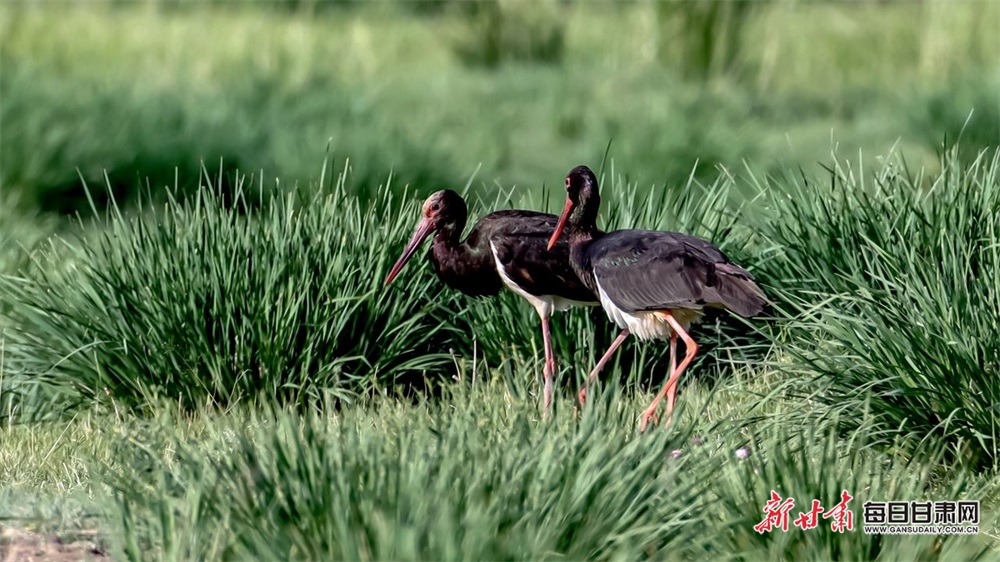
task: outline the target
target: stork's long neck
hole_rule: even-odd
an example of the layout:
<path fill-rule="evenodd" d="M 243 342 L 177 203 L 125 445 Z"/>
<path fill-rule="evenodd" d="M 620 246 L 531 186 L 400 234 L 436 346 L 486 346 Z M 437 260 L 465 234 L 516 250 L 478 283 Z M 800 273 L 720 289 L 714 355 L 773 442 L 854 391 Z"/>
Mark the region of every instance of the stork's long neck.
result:
<path fill-rule="evenodd" d="M 459 239 L 467 221 L 463 215 L 440 227 L 432 242 L 430 258 L 440 279 L 448 286 L 468 294 L 489 294 L 499 289 L 500 280 L 497 274 L 489 238 L 474 230 L 464 241 Z"/>
<path fill-rule="evenodd" d="M 597 290 L 596 282 L 588 255 L 588 250 L 594 239 L 593 233 L 582 231 L 570 230 L 566 234 L 570 248 L 569 257 L 570 267 L 583 283 L 586 287 L 596 294 Z"/>
<path fill-rule="evenodd" d="M 431 244 L 431 257 L 439 271 L 449 272 L 454 271 L 458 264 L 469 261 L 470 247 L 459 239 L 467 221 L 462 216 L 453 221 L 445 224 L 437 230 Z"/>
<path fill-rule="evenodd" d="M 598 290 L 596 281 L 588 253 L 591 244 L 606 234 L 596 226 L 599 203 L 599 198 L 595 193 L 588 198 L 583 200 L 574 209 L 567 222 L 566 234 L 570 245 L 570 266 L 588 288 L 596 294 Z"/>

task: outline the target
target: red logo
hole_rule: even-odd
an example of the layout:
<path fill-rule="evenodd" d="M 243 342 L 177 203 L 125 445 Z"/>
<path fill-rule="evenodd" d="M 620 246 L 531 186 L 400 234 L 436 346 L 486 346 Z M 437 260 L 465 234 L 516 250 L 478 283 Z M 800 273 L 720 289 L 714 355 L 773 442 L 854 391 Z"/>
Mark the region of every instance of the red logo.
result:
<path fill-rule="evenodd" d="M 776 527 L 780 527 L 784 531 L 788 531 L 788 518 L 789 512 L 794 506 L 794 499 L 790 498 L 783 500 L 773 489 L 771 492 L 771 498 L 765 505 L 763 510 L 767 516 L 761 522 L 754 526 L 755 530 L 762 534 L 771 530 Z"/>
<path fill-rule="evenodd" d="M 841 501 L 832 508 L 824 511 L 820 500 L 812 499 L 810 511 L 800 512 L 794 520 L 793 525 L 803 530 L 815 529 L 819 524 L 821 515 L 823 519 L 830 519 L 831 530 L 835 532 L 842 532 L 854 529 L 853 520 L 853 512 L 849 509 L 848 504 L 854 498 L 844 489 L 841 495 Z M 777 492 L 772 490 L 771 499 L 767 501 L 763 509 L 765 517 L 762 521 L 754 526 L 754 530 L 762 534 L 778 528 L 788 532 L 789 514 L 796 501 L 791 497 L 783 499 Z"/>

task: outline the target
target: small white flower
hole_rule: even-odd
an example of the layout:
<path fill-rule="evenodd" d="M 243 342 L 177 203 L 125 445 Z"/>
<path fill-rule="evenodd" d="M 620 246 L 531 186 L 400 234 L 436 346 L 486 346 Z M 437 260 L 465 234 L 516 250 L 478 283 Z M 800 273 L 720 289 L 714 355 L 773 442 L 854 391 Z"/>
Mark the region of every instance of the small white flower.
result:
<path fill-rule="evenodd" d="M 745 448 L 740 448 L 735 451 L 735 453 L 736 457 L 740 459 L 747 459 L 749 456 L 749 451 Z"/>
<path fill-rule="evenodd" d="M 671 457 L 676 459 L 680 457 L 683 453 L 683 451 L 678 449 L 671 452 Z"/>

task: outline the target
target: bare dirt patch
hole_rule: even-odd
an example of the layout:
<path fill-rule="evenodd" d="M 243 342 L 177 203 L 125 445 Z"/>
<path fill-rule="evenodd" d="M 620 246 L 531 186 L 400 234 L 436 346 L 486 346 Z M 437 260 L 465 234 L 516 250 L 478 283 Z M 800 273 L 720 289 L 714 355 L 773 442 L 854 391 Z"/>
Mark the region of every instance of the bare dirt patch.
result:
<path fill-rule="evenodd" d="M 96 531 L 78 531 L 69 536 L 52 534 L 46 535 L 28 530 L 0 524 L 0 562 L 30 562 L 51 561 L 55 562 L 84 561 L 107 561 L 112 560 L 98 543 Z"/>

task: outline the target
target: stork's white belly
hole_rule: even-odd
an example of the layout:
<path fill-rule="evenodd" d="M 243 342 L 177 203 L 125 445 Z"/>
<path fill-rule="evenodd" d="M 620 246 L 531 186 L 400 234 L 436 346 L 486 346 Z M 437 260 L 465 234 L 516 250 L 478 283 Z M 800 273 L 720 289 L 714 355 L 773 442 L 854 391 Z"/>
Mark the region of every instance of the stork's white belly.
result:
<path fill-rule="evenodd" d="M 620 328 L 627 329 L 640 340 L 669 339 L 673 331 L 671 325 L 654 311 L 646 311 L 626 312 L 619 308 L 609 297 L 601 285 L 600 280 L 595 277 L 600 301 L 610 320 Z M 703 315 L 702 310 L 690 309 L 672 309 L 671 314 L 685 331 L 694 323 L 700 320 Z"/>
<path fill-rule="evenodd" d="M 564 311 L 573 306 L 594 306 L 594 303 L 581 302 L 561 297 L 557 295 L 532 295 L 519 286 L 508 274 L 499 259 L 495 245 L 491 240 L 490 245 L 497 271 L 505 286 L 530 302 L 542 317 L 549 317 L 553 311 Z"/>

